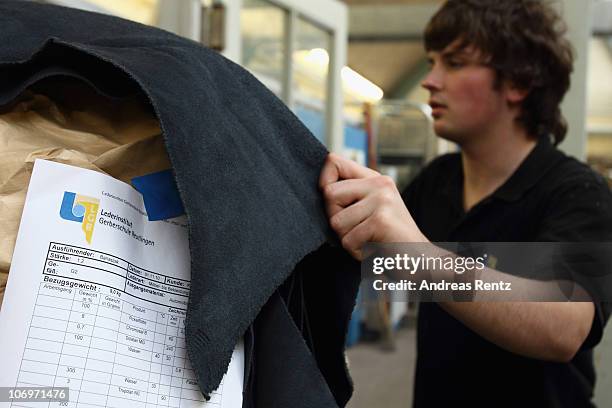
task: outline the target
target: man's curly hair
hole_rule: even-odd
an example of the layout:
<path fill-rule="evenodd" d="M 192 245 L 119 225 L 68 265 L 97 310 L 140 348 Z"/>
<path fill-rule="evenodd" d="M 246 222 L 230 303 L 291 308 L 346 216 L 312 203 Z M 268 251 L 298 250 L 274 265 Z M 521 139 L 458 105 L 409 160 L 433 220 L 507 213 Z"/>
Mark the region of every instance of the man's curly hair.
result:
<path fill-rule="evenodd" d="M 425 30 L 425 47 L 427 51 L 441 51 L 457 40 L 459 48 L 474 46 L 484 57 L 484 63 L 496 71 L 498 87 L 505 79 L 518 88 L 530 91 L 522 104 L 521 113 L 517 119 L 533 137 L 552 136 L 556 145 L 564 139 L 567 132 L 567 123 L 561 113 L 560 104 L 569 87 L 574 58 L 571 45 L 565 37 L 566 25 L 548 1 L 542 0 L 448 0 L 432 18 Z"/>

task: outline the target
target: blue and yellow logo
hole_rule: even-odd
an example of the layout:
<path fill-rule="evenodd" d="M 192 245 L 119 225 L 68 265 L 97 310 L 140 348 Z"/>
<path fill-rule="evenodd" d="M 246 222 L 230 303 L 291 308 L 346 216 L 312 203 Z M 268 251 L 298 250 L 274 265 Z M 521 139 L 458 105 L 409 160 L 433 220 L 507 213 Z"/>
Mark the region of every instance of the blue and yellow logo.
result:
<path fill-rule="evenodd" d="M 64 192 L 64 194 L 60 209 L 60 217 L 66 220 L 82 223 L 82 230 L 84 231 L 86 240 L 89 244 L 91 242 L 99 205 L 99 199 L 94 198 L 73 193 L 74 192 Z"/>

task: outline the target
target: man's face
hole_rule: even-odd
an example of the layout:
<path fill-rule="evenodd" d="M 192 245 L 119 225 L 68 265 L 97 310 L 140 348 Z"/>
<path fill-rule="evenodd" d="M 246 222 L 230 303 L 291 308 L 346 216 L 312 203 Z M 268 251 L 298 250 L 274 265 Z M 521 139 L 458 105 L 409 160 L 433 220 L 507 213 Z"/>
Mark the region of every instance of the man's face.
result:
<path fill-rule="evenodd" d="M 460 144 L 467 143 L 470 139 L 483 134 L 492 129 L 492 125 L 501 119 L 500 115 L 507 114 L 507 101 L 504 89 L 497 90 L 495 86 L 495 71 L 482 63 L 483 58 L 479 52 L 472 47 L 457 48 L 456 41 L 441 51 L 428 51 L 428 59 L 430 67 L 429 73 L 421 85 L 430 92 L 429 104 L 432 109 L 432 115 L 434 119 L 434 129 L 437 135 Z"/>

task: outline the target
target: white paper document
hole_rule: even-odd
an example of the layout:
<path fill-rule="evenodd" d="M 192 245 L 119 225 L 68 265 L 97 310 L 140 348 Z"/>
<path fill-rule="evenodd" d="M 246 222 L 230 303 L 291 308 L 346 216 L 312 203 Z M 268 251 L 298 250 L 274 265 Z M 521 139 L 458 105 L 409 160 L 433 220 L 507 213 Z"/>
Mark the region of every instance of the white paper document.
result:
<path fill-rule="evenodd" d="M 129 185 L 97 172 L 37 159 L 28 191 L 0 317 L 0 387 L 69 387 L 69 402 L 0 402 L 0 408 L 19 407 L 71 408 L 82 407 L 152 408 L 157 407 L 185 407 L 236 408 L 242 405 L 244 355 L 242 343 L 238 345 L 222 383 L 209 402 L 205 403 L 186 353 L 184 324 L 190 286 L 190 262 L 186 221 L 185 216 L 163 221 L 148 221 L 141 195 Z"/>

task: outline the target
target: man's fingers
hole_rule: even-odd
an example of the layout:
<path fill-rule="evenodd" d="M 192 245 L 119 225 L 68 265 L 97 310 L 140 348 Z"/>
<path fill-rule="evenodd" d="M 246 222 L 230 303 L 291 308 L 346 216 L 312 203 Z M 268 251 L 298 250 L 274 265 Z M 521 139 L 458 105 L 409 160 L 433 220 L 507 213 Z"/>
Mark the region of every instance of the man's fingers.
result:
<path fill-rule="evenodd" d="M 351 180 L 343 180 L 323 186 L 323 193 L 325 200 L 327 213 L 330 218 L 334 216 L 348 206 L 361 199 L 366 196 L 369 190 L 369 186 L 366 179 L 355 179 Z"/>
<path fill-rule="evenodd" d="M 373 208 L 367 199 L 358 202 L 348 207 L 343 209 L 330 218 L 330 224 L 334 230 L 341 238 L 372 214 Z"/>
<path fill-rule="evenodd" d="M 363 260 L 362 248 L 366 243 L 370 241 L 373 234 L 370 219 L 368 218 L 357 225 L 350 231 L 342 237 L 341 241 L 342 245 L 353 257 L 359 261 Z"/>
<path fill-rule="evenodd" d="M 380 200 L 385 200 L 389 201 L 389 197 L 393 197 L 394 193 L 397 191 L 393 180 L 387 176 L 376 175 L 372 177 L 358 179 L 342 180 L 322 187 L 329 218 L 335 215 L 344 208 L 360 200 L 365 199 L 368 195 L 376 194 Z M 384 204 L 384 201 L 378 204 Z"/>
<path fill-rule="evenodd" d="M 320 187 L 342 180 L 360 178 L 365 178 L 380 175 L 376 171 L 360 165 L 353 161 L 344 158 L 334 153 L 330 153 L 327 158 L 320 175 L 319 182 Z"/>
<path fill-rule="evenodd" d="M 331 204 L 335 204 L 344 207 L 364 198 L 375 186 L 371 181 L 373 179 L 351 179 L 349 180 L 343 180 L 327 185 L 323 188 L 323 191 L 326 201 Z"/>

